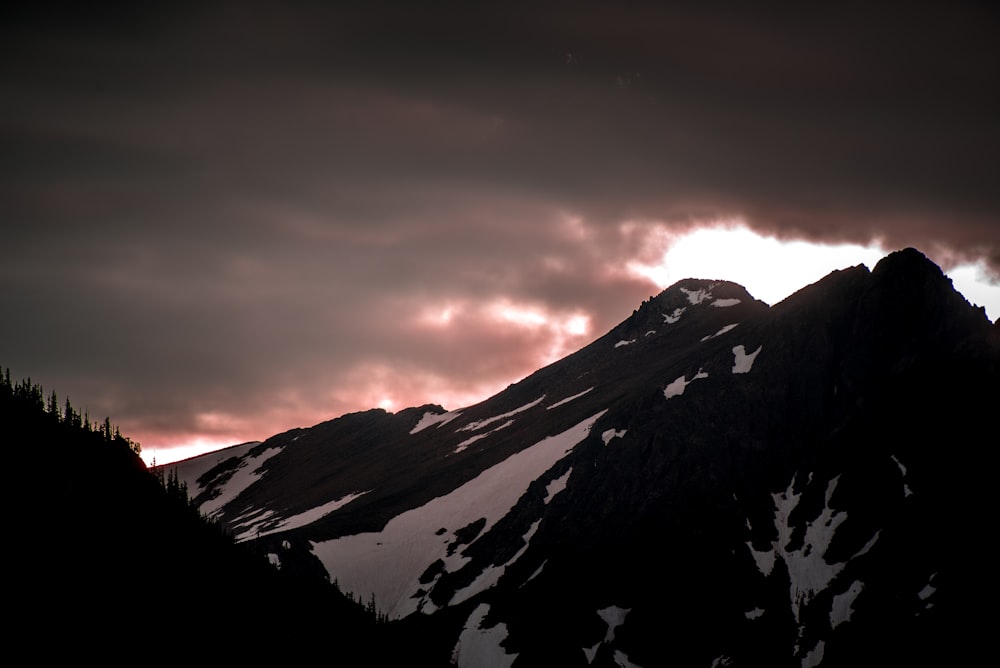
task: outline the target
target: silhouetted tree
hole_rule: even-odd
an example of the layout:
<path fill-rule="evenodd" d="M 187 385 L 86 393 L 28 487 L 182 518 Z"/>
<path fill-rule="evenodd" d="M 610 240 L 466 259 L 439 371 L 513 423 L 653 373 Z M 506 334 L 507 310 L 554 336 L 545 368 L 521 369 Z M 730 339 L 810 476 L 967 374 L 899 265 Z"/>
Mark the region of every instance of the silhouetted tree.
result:
<path fill-rule="evenodd" d="M 47 411 L 53 420 L 58 422 L 60 419 L 60 412 L 56 393 L 53 389 L 49 397 Z"/>

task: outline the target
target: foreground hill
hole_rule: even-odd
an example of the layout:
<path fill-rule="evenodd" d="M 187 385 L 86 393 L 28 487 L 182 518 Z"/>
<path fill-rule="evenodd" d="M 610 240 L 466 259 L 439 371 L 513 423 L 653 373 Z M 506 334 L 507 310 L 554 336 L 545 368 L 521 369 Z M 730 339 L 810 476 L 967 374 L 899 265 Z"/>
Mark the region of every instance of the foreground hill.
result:
<path fill-rule="evenodd" d="M 967 303 L 939 268 L 914 249 L 886 256 L 872 271 L 860 266 L 838 271 L 771 308 L 728 281 L 684 280 L 651 298 L 605 336 L 477 405 L 455 412 L 428 405 L 392 414 L 373 409 L 275 436 L 229 456 L 214 454 L 174 466 L 203 510 L 284 566 L 320 572 L 391 618 L 438 662 L 470 666 L 812 666 L 903 665 L 921 660 L 950 664 L 987 656 L 992 616 L 980 612 L 982 599 L 994 601 L 988 529 L 995 523 L 993 417 L 1000 403 L 1000 333 L 983 312 Z"/>
<path fill-rule="evenodd" d="M 0 384 L 0 424 L 3 432 L 8 506 L 5 603 L 9 613 L 5 633 L 10 651 L 31 662 L 91 659 L 183 661 L 234 660 L 314 656 L 320 646 L 331 665 L 353 665 L 380 657 L 375 618 L 324 581 L 289 567 L 279 573 L 257 549 L 238 545 L 220 526 L 206 522 L 188 501 L 178 480 L 154 477 L 138 457 L 136 444 L 110 430 L 91 427 L 68 407 L 64 413 L 43 401 L 42 389 L 28 381 L 12 384 L 8 372 Z"/>

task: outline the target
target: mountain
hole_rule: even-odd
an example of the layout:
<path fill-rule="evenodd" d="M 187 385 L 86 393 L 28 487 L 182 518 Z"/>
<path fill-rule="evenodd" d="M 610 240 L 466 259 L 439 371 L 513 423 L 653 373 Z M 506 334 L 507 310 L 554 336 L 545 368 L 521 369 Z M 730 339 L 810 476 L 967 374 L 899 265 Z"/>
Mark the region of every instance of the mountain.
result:
<path fill-rule="evenodd" d="M 419 649 L 440 666 L 841 666 L 963 663 L 987 656 L 996 591 L 990 536 L 995 518 L 995 415 L 1000 403 L 1000 329 L 955 291 L 942 271 L 914 248 L 885 256 L 873 270 L 858 266 L 834 272 L 772 307 L 756 300 L 741 286 L 725 281 L 683 280 L 646 301 L 617 327 L 584 348 L 476 405 L 450 412 L 432 404 L 392 413 L 378 410 L 357 413 L 174 465 L 201 509 L 284 567 L 323 575 L 394 620 L 395 642 Z"/>

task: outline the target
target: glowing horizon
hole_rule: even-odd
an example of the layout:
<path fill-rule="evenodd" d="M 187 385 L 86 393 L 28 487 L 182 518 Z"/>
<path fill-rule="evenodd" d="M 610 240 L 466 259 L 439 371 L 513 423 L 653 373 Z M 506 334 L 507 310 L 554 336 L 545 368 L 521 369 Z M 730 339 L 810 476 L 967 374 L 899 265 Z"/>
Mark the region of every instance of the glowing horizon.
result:
<path fill-rule="evenodd" d="M 538 369 L 571 353 L 605 333 L 593 330 L 590 315 L 582 312 L 558 313 L 545 310 L 544 306 L 519 304 L 503 297 L 480 306 L 448 301 L 420 309 L 414 318 L 422 327 L 441 331 L 443 336 L 452 330 L 476 324 L 527 330 L 537 336 L 533 368 L 518 369 L 508 377 L 480 382 L 472 389 L 454 389 L 445 373 L 433 377 L 417 369 L 395 369 L 389 364 L 361 365 L 351 374 L 350 390 L 336 394 L 337 404 L 350 407 L 336 415 L 318 410 L 307 417 L 301 410 L 281 421 L 277 413 L 265 424 L 236 416 L 210 414 L 211 434 L 173 440 L 146 436 L 155 445 L 143 446 L 142 457 L 149 465 L 155 456 L 157 464 L 167 464 L 250 441 L 261 440 L 295 427 L 306 427 L 355 411 L 382 408 L 390 412 L 424 404 L 438 404 L 449 410 L 458 410 L 484 400 Z M 864 263 L 870 269 L 891 250 L 876 244 L 822 244 L 799 240 L 781 240 L 754 232 L 742 223 L 701 227 L 658 243 L 667 247 L 661 253 L 643 253 L 644 259 L 627 263 L 625 270 L 648 280 L 656 293 L 685 278 L 728 280 L 742 285 L 756 298 L 773 305 L 833 271 Z M 969 301 L 983 306 L 992 320 L 1000 316 L 1000 286 L 991 284 L 981 266 L 961 264 L 946 272 L 956 287 Z M 225 424 L 240 425 L 227 435 L 219 434 Z"/>

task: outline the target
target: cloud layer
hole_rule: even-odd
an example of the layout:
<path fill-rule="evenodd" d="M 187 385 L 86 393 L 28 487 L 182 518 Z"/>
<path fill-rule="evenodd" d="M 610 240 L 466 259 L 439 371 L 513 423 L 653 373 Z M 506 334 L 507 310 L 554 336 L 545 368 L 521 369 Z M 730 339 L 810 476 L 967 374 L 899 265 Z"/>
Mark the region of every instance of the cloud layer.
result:
<path fill-rule="evenodd" d="M 775 237 L 921 247 L 943 264 L 979 258 L 1000 271 L 997 14 L 985 5 L 956 3 L 908 7 L 905 14 L 849 4 L 810 13 L 663 8 L 660 3 L 587 3 L 481 6 L 368 3 L 181 3 L 163 11 L 125 7 L 13 15 L 0 29 L 0 197 L 5 221 L 0 234 L 0 362 L 89 404 L 93 414 L 112 414 L 129 434 L 164 445 L 198 435 L 256 437 L 368 406 L 475 400 L 601 334 L 657 289 L 628 263 L 655 264 L 678 233 L 706 223 L 736 219 Z"/>

